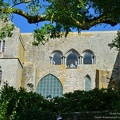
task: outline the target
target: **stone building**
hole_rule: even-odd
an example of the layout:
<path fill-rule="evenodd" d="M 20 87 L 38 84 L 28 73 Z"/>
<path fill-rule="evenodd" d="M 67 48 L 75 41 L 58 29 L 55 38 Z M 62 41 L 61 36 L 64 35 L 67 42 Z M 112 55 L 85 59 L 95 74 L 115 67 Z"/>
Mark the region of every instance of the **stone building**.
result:
<path fill-rule="evenodd" d="M 80 34 L 76 33 L 70 33 L 66 38 L 64 37 L 60 38 L 52 39 L 45 43 L 45 45 L 41 44 L 37 46 L 32 45 L 33 37 L 31 33 L 21 33 L 17 27 L 13 32 L 12 38 L 6 38 L 0 42 L 0 81 L 2 86 L 3 82 L 8 81 L 9 85 L 13 86 L 18 89 L 20 87 L 25 87 L 28 91 L 32 90 L 46 97 L 50 97 L 59 96 L 67 92 L 72 92 L 75 90 L 85 90 L 87 91 L 96 88 L 107 88 L 111 86 L 111 82 L 117 77 L 118 65 L 118 56 L 117 58 L 118 52 L 114 49 L 109 49 L 111 48 L 107 45 L 112 42 L 116 36 L 117 31 L 111 31 L 89 32 L 81 32 Z"/>

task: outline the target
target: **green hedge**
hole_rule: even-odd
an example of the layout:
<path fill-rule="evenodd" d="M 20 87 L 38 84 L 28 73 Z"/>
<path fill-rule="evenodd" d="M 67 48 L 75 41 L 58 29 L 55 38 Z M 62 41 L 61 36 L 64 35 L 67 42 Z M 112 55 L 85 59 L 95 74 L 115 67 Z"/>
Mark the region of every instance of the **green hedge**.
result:
<path fill-rule="evenodd" d="M 8 84 L 5 84 L 5 85 L 1 91 L 0 104 L 0 120 L 56 120 L 57 116 L 57 115 L 61 114 L 65 119 L 71 117 L 73 117 L 75 112 L 79 112 L 78 117 L 81 116 L 85 117 L 96 116 L 90 112 L 99 111 L 106 111 L 109 113 L 119 113 L 120 111 L 120 93 L 116 91 L 114 91 L 110 89 L 95 89 L 87 92 L 78 90 L 73 92 L 74 93 L 67 93 L 62 96 L 64 97 L 57 97 L 50 100 L 44 99 L 44 97 L 33 92 L 26 92 L 26 90 L 22 88 L 21 88 L 18 90 L 17 90 L 12 87 L 8 86 Z"/>

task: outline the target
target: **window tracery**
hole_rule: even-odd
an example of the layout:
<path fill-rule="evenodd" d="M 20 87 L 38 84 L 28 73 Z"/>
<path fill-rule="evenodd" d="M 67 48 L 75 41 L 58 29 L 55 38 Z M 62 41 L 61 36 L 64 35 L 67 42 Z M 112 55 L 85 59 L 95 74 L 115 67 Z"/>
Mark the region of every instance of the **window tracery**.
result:
<path fill-rule="evenodd" d="M 69 68 L 77 68 L 80 63 L 80 56 L 78 52 L 76 50 L 72 49 L 69 51 L 68 51 L 65 57 L 65 63 L 68 69 Z"/>
<path fill-rule="evenodd" d="M 57 96 L 61 97 L 63 93 L 63 88 L 61 83 L 59 79 L 55 76 L 51 74 L 49 74 L 47 75 L 40 80 L 37 86 L 37 88 L 36 92 L 39 94 L 40 94 L 46 98 L 49 98 L 47 97 L 52 98 Z"/>

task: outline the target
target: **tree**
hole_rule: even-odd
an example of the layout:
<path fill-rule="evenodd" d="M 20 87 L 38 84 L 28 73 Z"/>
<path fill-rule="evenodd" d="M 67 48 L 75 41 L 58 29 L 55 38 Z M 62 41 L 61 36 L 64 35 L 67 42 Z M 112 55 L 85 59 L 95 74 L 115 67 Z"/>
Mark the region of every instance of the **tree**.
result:
<path fill-rule="evenodd" d="M 82 30 L 87 30 L 93 26 L 97 25 L 102 23 L 109 24 L 112 26 L 114 26 L 120 23 L 120 15 L 119 17 L 120 9 L 120 0 L 105 0 L 107 1 L 101 0 L 45 0 L 17 0 L 8 0 L 8 2 L 4 2 L 4 0 L 0 0 L 0 19 L 7 23 L 8 19 L 12 20 L 14 14 L 17 14 L 27 19 L 28 23 L 32 24 L 36 24 L 43 21 L 49 21 L 49 23 L 44 25 L 40 28 L 36 28 L 35 32 L 34 30 L 34 35 L 36 42 L 34 43 L 38 44 L 52 37 L 52 38 L 59 37 L 65 33 L 65 37 L 73 28 L 78 30 L 79 33 L 81 29 Z M 14 26 L 9 24 L 8 24 L 0 30 L 0 38 L 3 38 L 7 36 L 11 36 L 13 32 L 11 32 L 14 28 Z M 20 9 L 16 7 L 20 5 L 24 5 L 26 9 Z"/>
<path fill-rule="evenodd" d="M 23 88 L 19 88 L 21 89 L 17 90 L 11 86 L 10 86 L 6 83 L 0 92 L 0 120 L 32 120 L 56 120 L 56 113 L 52 112 L 49 106 L 50 102 L 42 97 L 43 96 L 36 94 L 38 93 L 29 92 L 25 92 L 27 91 Z"/>

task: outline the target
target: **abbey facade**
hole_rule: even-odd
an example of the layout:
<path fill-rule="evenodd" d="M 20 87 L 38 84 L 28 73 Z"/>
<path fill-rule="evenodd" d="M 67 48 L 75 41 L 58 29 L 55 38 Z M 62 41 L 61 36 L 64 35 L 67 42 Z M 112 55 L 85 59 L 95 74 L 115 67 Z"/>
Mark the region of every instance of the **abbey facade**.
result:
<path fill-rule="evenodd" d="M 22 87 L 26 88 L 28 91 L 32 90 L 46 97 L 51 97 L 60 96 L 67 92 L 72 92 L 76 90 L 85 90 L 87 91 L 96 88 L 107 88 L 113 86 L 113 80 L 117 77 L 118 73 L 118 51 L 109 47 L 108 44 L 112 42 L 116 36 L 117 31 L 111 31 L 89 32 L 81 32 L 80 34 L 76 33 L 71 33 L 66 37 L 51 39 L 43 45 L 42 43 L 37 46 L 32 45 L 33 37 L 31 33 L 21 33 L 17 27 L 13 32 L 13 36 L 9 38 L 6 38 L 0 42 L 0 81 L 1 87 L 6 80 L 9 84 L 9 85 L 13 86 L 18 89 Z"/>

